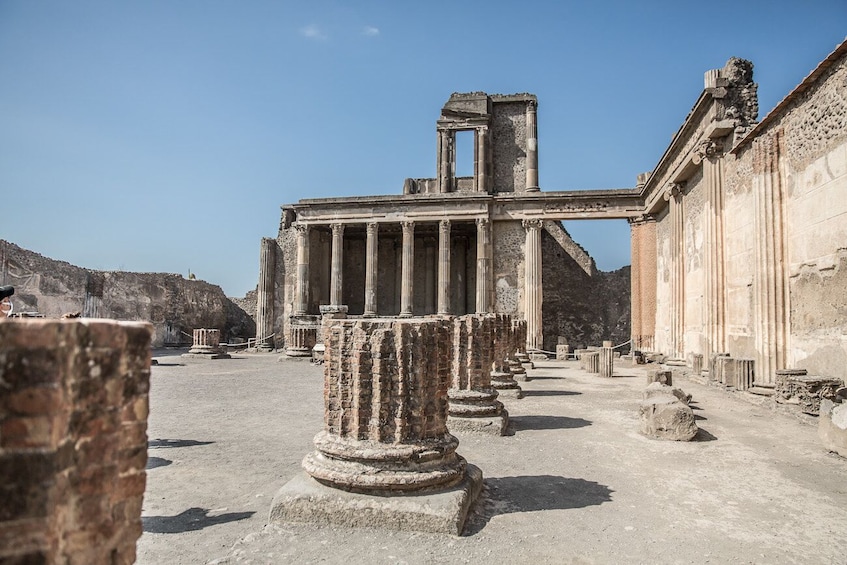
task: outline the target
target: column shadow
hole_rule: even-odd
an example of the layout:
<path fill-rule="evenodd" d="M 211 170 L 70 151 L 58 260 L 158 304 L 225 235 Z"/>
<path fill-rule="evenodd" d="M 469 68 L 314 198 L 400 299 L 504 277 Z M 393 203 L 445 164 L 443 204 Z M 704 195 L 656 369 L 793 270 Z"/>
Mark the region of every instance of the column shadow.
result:
<path fill-rule="evenodd" d="M 158 516 L 142 517 L 143 531 L 150 533 L 160 533 L 167 534 L 180 533 L 199 530 L 211 526 L 250 518 L 255 513 L 254 511 L 227 513 L 214 516 L 208 516 L 209 510 L 197 507 L 193 507 L 173 516 Z"/>
<path fill-rule="evenodd" d="M 510 423 L 515 431 L 554 429 L 569 429 L 585 427 L 591 425 L 591 421 L 580 418 L 573 418 L 562 416 L 532 415 L 526 416 L 514 416 L 510 417 Z"/>
<path fill-rule="evenodd" d="M 148 457 L 146 466 L 146 470 L 149 470 L 165 466 L 171 465 L 173 461 L 158 457 Z"/>
<path fill-rule="evenodd" d="M 468 536 L 478 534 L 494 516 L 520 512 L 531 512 L 547 510 L 564 510 L 599 505 L 612 500 L 611 495 L 614 491 L 607 486 L 599 483 L 582 479 L 548 475 L 485 478 L 483 491 L 466 524 L 463 534 Z"/>
<path fill-rule="evenodd" d="M 156 439 L 148 441 L 148 449 L 170 448 L 188 447 L 202 445 L 208 445 L 216 442 L 210 441 L 184 440 L 177 439 Z"/>
<path fill-rule="evenodd" d="M 581 395 L 581 392 L 571 391 L 564 391 L 542 390 L 523 390 L 523 396 L 562 396 Z"/>

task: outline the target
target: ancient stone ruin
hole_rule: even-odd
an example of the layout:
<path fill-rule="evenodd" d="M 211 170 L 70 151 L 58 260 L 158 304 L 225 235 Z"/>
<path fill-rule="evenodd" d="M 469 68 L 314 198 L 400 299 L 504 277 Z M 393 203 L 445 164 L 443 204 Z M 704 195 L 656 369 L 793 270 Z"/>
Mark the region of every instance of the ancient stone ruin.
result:
<path fill-rule="evenodd" d="M 455 452 L 459 442 L 448 430 L 448 395 L 452 382 L 454 321 L 440 319 L 352 320 L 328 320 L 324 330 L 326 351 L 325 372 L 325 427 L 315 438 L 315 450 L 302 460 L 306 474 L 291 480 L 275 496 L 270 515 L 271 521 L 302 521 L 353 526 L 373 526 L 457 534 L 461 532 L 469 507 L 481 490 L 482 473 Z"/>
<path fill-rule="evenodd" d="M 150 373 L 150 342 L 153 328 L 149 324 L 86 320 L 4 320 L 0 325 L 0 463 L 3 478 L 0 505 L 0 563 L 91 563 L 132 564 L 135 560 L 137 540 L 142 533 L 141 510 L 146 481 L 148 396 Z"/>

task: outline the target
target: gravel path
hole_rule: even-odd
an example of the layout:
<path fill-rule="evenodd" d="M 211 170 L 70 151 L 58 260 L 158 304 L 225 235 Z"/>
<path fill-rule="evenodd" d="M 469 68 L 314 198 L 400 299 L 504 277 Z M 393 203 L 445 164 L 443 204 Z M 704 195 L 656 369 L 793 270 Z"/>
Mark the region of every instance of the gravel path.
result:
<path fill-rule="evenodd" d="M 699 441 L 683 443 L 650 440 L 638 434 L 638 406 L 645 383 L 643 367 L 618 366 L 612 380 L 584 373 L 573 363 L 550 361 L 537 364 L 523 400 L 504 400 L 512 418 L 513 435 L 505 437 L 460 435 L 459 453 L 485 473 L 485 489 L 462 537 L 365 529 L 321 528 L 301 524 L 265 525 L 273 494 L 297 472 L 323 422 L 322 369 L 302 360 L 278 360 L 278 355 L 236 355 L 230 360 L 189 359 L 157 350 L 152 374 L 148 482 L 143 509 L 144 533 L 138 544 L 138 565 L 225 563 L 838 563 L 847 562 L 847 461 L 822 450 L 814 427 L 721 390 L 686 381 L 676 384 L 691 394 L 702 433 Z"/>

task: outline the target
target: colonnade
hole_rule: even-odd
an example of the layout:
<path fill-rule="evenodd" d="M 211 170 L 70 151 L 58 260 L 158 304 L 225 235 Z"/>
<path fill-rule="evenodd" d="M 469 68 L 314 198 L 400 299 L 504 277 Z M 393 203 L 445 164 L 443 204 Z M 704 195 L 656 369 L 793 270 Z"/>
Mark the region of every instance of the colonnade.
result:
<path fill-rule="evenodd" d="M 408 219 L 398 221 L 402 234 L 399 262 L 400 299 L 398 317 L 412 317 L 415 291 L 424 292 L 426 312 L 442 315 L 463 314 L 467 312 L 455 312 L 451 301 L 453 286 L 463 281 L 451 281 L 451 275 L 457 268 L 464 272 L 467 268 L 474 269 L 472 265 L 453 265 L 453 261 L 466 261 L 471 257 L 451 255 L 451 244 L 459 221 L 447 218 L 438 220 L 437 244 L 426 248 L 426 264 L 435 268 L 428 268 L 422 281 L 428 288 L 415 290 L 415 229 L 423 223 Z M 344 286 L 343 246 L 346 229 L 355 223 L 296 223 L 296 279 L 292 312 L 294 316 L 309 315 L 310 293 L 310 231 L 314 229 L 331 229 L 329 299 L 329 308 L 343 306 Z M 524 297 L 524 315 L 527 321 L 527 347 L 542 348 L 542 322 L 541 317 L 542 295 L 541 233 L 543 222 L 537 219 L 523 221 L 523 226 L 526 230 Z M 492 228 L 491 220 L 486 217 L 474 218 L 476 241 L 475 281 L 469 280 L 469 293 L 476 291 L 471 308 L 479 315 L 494 312 Z M 378 279 L 379 237 L 380 231 L 395 223 L 371 221 L 365 224 L 364 301 L 363 317 L 377 317 L 380 283 Z M 429 296 L 434 288 L 434 296 Z"/>

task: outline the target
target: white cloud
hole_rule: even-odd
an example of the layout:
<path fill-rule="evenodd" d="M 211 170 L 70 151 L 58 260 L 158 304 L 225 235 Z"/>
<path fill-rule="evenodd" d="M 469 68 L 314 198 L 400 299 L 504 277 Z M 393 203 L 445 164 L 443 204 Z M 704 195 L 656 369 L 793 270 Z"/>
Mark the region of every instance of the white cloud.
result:
<path fill-rule="evenodd" d="M 380 34 L 380 30 L 378 28 L 371 26 L 367 26 L 362 30 L 363 35 L 370 37 L 378 36 Z"/>
<path fill-rule="evenodd" d="M 329 37 L 315 24 L 310 24 L 300 29 L 300 34 L 304 37 L 315 40 L 325 40 Z"/>

